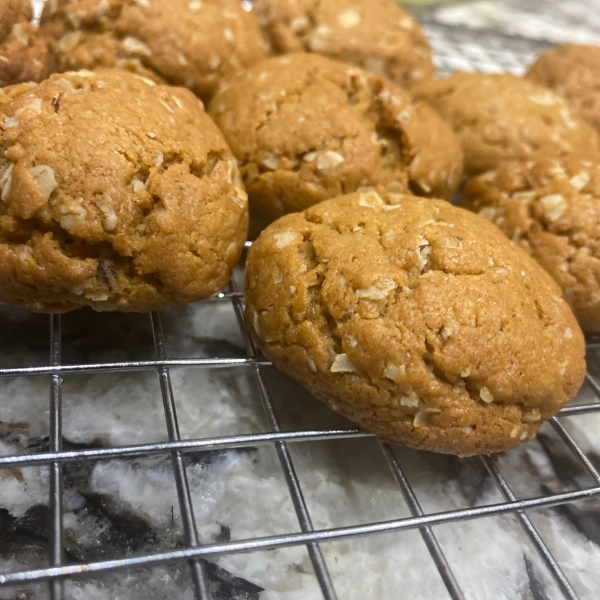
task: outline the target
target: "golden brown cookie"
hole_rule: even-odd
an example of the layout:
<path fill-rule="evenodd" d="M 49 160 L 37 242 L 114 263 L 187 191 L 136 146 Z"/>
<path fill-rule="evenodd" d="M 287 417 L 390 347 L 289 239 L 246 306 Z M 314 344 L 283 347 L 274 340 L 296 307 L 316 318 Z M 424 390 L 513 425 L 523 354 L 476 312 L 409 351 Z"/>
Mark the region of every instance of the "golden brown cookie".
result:
<path fill-rule="evenodd" d="M 267 34 L 275 53 L 297 52 L 303 50 L 318 53 L 363 68 L 376 74 L 385 76 L 401 86 L 408 87 L 431 76 L 434 71 L 431 47 L 416 20 L 392 0 L 275 0 L 259 0 L 254 7 L 257 17 Z"/>
<path fill-rule="evenodd" d="M 137 71 L 150 70 L 170 83 L 187 87 L 204 99 L 209 99 L 222 79 L 248 67 L 267 55 L 267 47 L 254 17 L 243 10 L 239 0 L 99 0 L 48 0 L 42 13 L 41 30 L 48 39 L 53 57 L 53 69 L 59 72 L 74 69 L 92 69 L 98 66 L 124 68 Z"/>
<path fill-rule="evenodd" d="M 162 86 L 124 71 L 103 69 L 55 75 L 38 85 L 26 84 L 5 88 L 0 100 L 0 301 L 41 312 L 63 312 L 86 305 L 98 310 L 145 312 L 203 299 L 224 287 L 237 261 L 248 229 L 247 199 L 230 149 L 196 97 L 185 89 Z"/>
<path fill-rule="evenodd" d="M 246 265 L 247 318 L 254 339 L 273 364 L 305 385 L 318 399 L 386 441 L 439 452 L 463 455 L 503 451 L 535 436 L 542 421 L 552 416 L 576 394 L 585 375 L 584 338 L 557 285 L 545 271 L 485 219 L 441 201 L 425 200 L 410 196 L 364 192 L 327 201 L 298 214 L 287 215 L 269 226 L 250 248 Z"/>
<path fill-rule="evenodd" d="M 540 56 L 530 68 L 525 77 L 535 83 L 549 88 L 565 99 L 573 111 L 595 128 L 600 131 L 600 46 L 566 44 L 550 50 Z"/>
<path fill-rule="evenodd" d="M 37 28 L 31 25 L 32 11 L 30 0 L 0 0 L 0 88 L 8 85 L 31 81 L 39 81 L 48 75 L 48 52 L 46 44 Z"/>
<path fill-rule="evenodd" d="M 451 125 L 461 142 L 465 157 L 465 173 L 472 175 L 495 168 L 504 163 L 544 156 L 557 157 L 575 154 L 585 157 L 599 156 L 600 150 L 600 141 L 596 132 L 586 124 L 576 118 L 563 99 L 545 88 L 511 74 L 487 74 L 459 72 L 446 79 L 431 80 L 418 86 L 413 90 L 415 97 L 432 104 Z"/>
<path fill-rule="evenodd" d="M 290 212 L 302 210 L 325 199 L 354 191 L 361 187 L 382 185 L 405 191 L 409 189 L 420 195 L 449 198 L 459 185 L 462 169 L 462 155 L 458 141 L 446 123 L 425 103 L 413 104 L 407 93 L 383 78 L 316 54 L 293 54 L 264 61 L 233 79 L 211 102 L 209 112 L 223 133 L 239 163 L 250 199 L 251 213 L 265 215 L 270 220 Z"/>
<path fill-rule="evenodd" d="M 600 333 L 600 161 L 587 161 L 575 158 L 558 160 L 548 159 L 507 165 L 471 180 L 464 189 L 464 206 L 490 220 L 548 271 L 563 290 L 563 296 L 571 306 L 583 330 L 592 333 Z"/>

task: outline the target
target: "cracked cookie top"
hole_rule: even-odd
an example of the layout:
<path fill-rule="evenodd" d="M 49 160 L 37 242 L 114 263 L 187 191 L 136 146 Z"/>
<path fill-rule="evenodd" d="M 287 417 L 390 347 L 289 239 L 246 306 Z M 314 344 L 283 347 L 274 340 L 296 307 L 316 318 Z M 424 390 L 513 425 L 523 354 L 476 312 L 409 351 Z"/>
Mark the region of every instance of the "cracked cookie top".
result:
<path fill-rule="evenodd" d="M 184 89 L 156 85 L 151 81 L 124 71 L 101 69 L 55 75 L 38 85 L 26 84 L 0 89 L 0 301 L 42 312 L 62 312 L 86 305 L 98 310 L 147 311 L 205 298 L 223 287 L 238 259 L 247 233 L 247 200 L 234 159 L 223 138 L 194 95 Z"/>
<path fill-rule="evenodd" d="M 47 0 L 41 19 L 41 30 L 49 42 L 54 71 L 61 72 L 76 69 L 93 69 L 98 66 L 123 68 L 143 74 L 146 69 L 172 84 L 185 86 L 205 100 L 209 99 L 222 79 L 246 68 L 267 56 L 267 47 L 254 17 L 243 10 L 239 0 Z"/>
<path fill-rule="evenodd" d="M 461 455 L 503 451 L 535 435 L 542 421 L 552 416 L 576 394 L 585 374 L 584 339 L 575 319 L 553 279 L 522 250 L 485 219 L 441 201 L 369 191 L 356 193 L 324 202 L 301 213 L 287 215 L 269 226 L 250 248 L 247 261 L 247 319 L 256 342 L 272 363 L 304 384 L 316 397 L 384 440 L 418 448 Z"/>
<path fill-rule="evenodd" d="M 585 332 L 600 333 L 600 161 L 589 161 L 571 157 L 559 160 L 548 159 L 506 165 L 473 179 L 465 186 L 463 206 L 490 220 L 548 271 L 563 290 L 563 295 L 572 308 Z"/>
<path fill-rule="evenodd" d="M 564 99 L 547 89 L 512 74 L 488 74 L 459 72 L 446 79 L 432 80 L 419 85 L 411 90 L 415 98 L 429 102 L 453 128 L 461 142 L 465 158 L 465 173 L 472 175 L 496 168 L 504 163 L 543 157 L 560 157 L 573 154 L 586 158 L 600 155 L 600 140 L 595 130 L 579 119 L 570 109 Z"/>
<path fill-rule="evenodd" d="M 213 98 L 208 111 L 223 133 L 239 163 L 250 200 L 251 210 L 272 220 L 286 213 L 302 210 L 325 199 L 365 187 L 381 185 L 399 191 L 410 190 L 419 195 L 450 198 L 458 186 L 462 171 L 462 156 L 459 143 L 448 125 L 425 103 L 413 103 L 406 92 L 385 79 L 358 68 L 314 54 L 293 54 L 266 60 L 237 76 Z"/>
<path fill-rule="evenodd" d="M 45 78 L 48 73 L 48 52 L 46 44 L 37 28 L 31 25 L 32 11 L 30 0 L 0 0 L 0 88 L 13 84 L 30 81 L 38 81 Z"/>
<path fill-rule="evenodd" d="M 281 54 L 302 51 L 315 52 L 363 68 L 376 74 L 385 76 L 402 87 L 408 87 L 431 76 L 434 71 L 431 47 L 416 20 L 392 0 L 275 0 L 259 0 L 254 7 L 258 20 L 268 36 L 274 51 Z"/>
<path fill-rule="evenodd" d="M 600 46 L 594 45 L 586 45 L 566 44 L 550 50 L 538 57 L 525 76 L 528 80 L 551 89 L 566 100 L 570 107 L 591 125 L 600 131 Z"/>

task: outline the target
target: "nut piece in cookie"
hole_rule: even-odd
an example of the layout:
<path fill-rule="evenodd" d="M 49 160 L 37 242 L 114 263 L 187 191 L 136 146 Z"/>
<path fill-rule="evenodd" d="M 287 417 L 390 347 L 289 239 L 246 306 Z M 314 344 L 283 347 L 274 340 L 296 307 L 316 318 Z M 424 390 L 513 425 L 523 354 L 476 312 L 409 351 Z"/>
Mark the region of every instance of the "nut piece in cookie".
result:
<path fill-rule="evenodd" d="M 0 100 L 0 301 L 40 312 L 63 312 L 87 305 L 97 310 L 142 311 L 158 310 L 208 297 L 226 284 L 246 238 L 248 221 L 247 200 L 235 161 L 223 137 L 193 94 L 185 89 L 157 86 L 151 81 L 124 71 L 102 69 L 54 75 L 38 85 L 24 84 L 5 88 Z"/>
<path fill-rule="evenodd" d="M 98 66 L 123 68 L 142 74 L 147 70 L 170 83 L 187 87 L 205 100 L 209 99 L 222 79 L 246 68 L 267 56 L 267 47 L 254 16 L 245 11 L 238 0 L 102 0 L 98 2 L 86 0 L 47 0 L 41 19 L 41 30 L 48 39 L 53 61 L 53 70 L 59 72 L 75 69 L 93 69 Z"/>
<path fill-rule="evenodd" d="M 425 103 L 413 103 L 407 92 L 385 79 L 358 68 L 314 54 L 292 54 L 266 60 L 236 77 L 213 98 L 208 111 L 223 133 L 239 163 L 249 196 L 252 213 L 272 220 L 286 213 L 302 210 L 321 201 L 368 186 L 381 186 L 426 196 L 450 198 L 459 184 L 462 171 L 462 156 L 459 143 L 449 126 Z"/>
<path fill-rule="evenodd" d="M 528 80 L 548 88 L 565 99 L 573 111 L 595 128 L 600 131 L 600 46 L 566 44 L 550 50 L 540 56 L 530 68 L 525 76 Z"/>
<path fill-rule="evenodd" d="M 600 161 L 588 161 L 575 158 L 561 159 L 542 159 L 537 161 L 509 164 L 473 179 L 466 186 L 464 192 L 464 207 L 491 221 L 546 269 L 562 289 L 564 297 L 575 313 L 583 330 L 590 333 L 600 333 Z"/>
<path fill-rule="evenodd" d="M 315 52 L 363 68 L 376 74 L 385 76 L 402 87 L 408 87 L 433 75 L 434 69 L 431 47 L 416 20 L 392 0 L 371 0 L 367 2 L 354 0 L 259 0 L 254 7 L 258 20 L 269 37 L 273 50 L 279 54 L 302 51 Z"/>
<path fill-rule="evenodd" d="M 540 157 L 559 157 L 575 154 L 587 158 L 600 155 L 600 139 L 593 129 L 578 119 L 561 97 L 542 87 L 511 74 L 486 74 L 459 72 L 446 79 L 432 80 L 416 87 L 413 91 L 416 98 L 426 101 L 436 108 L 453 128 L 461 142 L 465 159 L 465 173 L 472 175 L 495 168 L 504 163 Z"/>
<path fill-rule="evenodd" d="M 247 318 L 254 339 L 273 364 L 305 385 L 318 399 L 386 441 L 434 451 L 462 455 L 501 452 L 535 436 L 542 421 L 551 417 L 575 395 L 585 377 L 584 339 L 575 319 L 554 280 L 520 248 L 512 244 L 499 229 L 481 217 L 443 202 L 402 195 L 361 192 L 323 202 L 300 213 L 287 215 L 269 226 L 249 249 L 246 272 Z"/>
<path fill-rule="evenodd" d="M 32 10 L 30 0 L 0 0 L 0 88 L 9 85 L 31 81 L 40 81 L 48 75 L 48 52 L 46 44 L 38 29 L 31 24 Z"/>

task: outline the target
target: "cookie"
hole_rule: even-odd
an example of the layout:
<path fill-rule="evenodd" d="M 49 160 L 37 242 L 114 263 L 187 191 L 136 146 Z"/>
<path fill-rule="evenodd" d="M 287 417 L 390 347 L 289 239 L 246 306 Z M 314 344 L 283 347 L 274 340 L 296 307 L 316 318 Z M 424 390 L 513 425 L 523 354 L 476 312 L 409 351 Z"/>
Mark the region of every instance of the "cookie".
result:
<path fill-rule="evenodd" d="M 272 220 L 286 213 L 302 210 L 323 200 L 364 187 L 381 185 L 404 191 L 410 189 L 421 195 L 450 198 L 459 184 L 462 170 L 462 156 L 459 143 L 448 125 L 425 103 L 413 104 L 407 92 L 381 77 L 316 54 L 292 54 L 266 60 L 234 78 L 210 103 L 209 112 L 223 133 L 238 161 L 249 197 L 251 212 Z"/>
<path fill-rule="evenodd" d="M 48 52 L 46 44 L 37 28 L 31 25 L 32 13 L 32 8 L 29 0 L 0 0 L 0 88 L 8 85 L 31 81 L 40 81 L 48 75 Z"/>
<path fill-rule="evenodd" d="M 465 159 L 465 173 L 472 175 L 496 168 L 504 163 L 541 157 L 560 157 L 576 153 L 583 157 L 599 156 L 600 141 L 596 132 L 573 114 L 563 99 L 545 88 L 511 74 L 486 74 L 459 72 L 447 79 L 430 80 L 413 89 L 415 98 L 426 101 L 433 105 L 451 125 L 462 143 Z"/>
<path fill-rule="evenodd" d="M 551 417 L 575 395 L 585 375 L 584 339 L 575 319 L 551 277 L 488 221 L 443 201 L 425 200 L 406 195 L 360 192 L 323 202 L 301 213 L 285 216 L 266 228 L 248 252 L 246 278 L 247 302 L 246 316 L 254 339 L 272 364 L 304 384 L 318 399 L 386 441 L 423 449 L 466 456 L 503 451 L 535 436 L 542 421 Z"/>
<path fill-rule="evenodd" d="M 392 0 L 370 0 L 366 2 L 359 0 L 259 0 L 254 7 L 258 19 L 268 36 L 274 51 L 281 54 L 302 51 L 315 52 L 363 68 L 376 74 L 385 76 L 400 86 L 407 87 L 432 76 L 434 72 L 431 47 L 416 20 Z"/>
<path fill-rule="evenodd" d="M 473 179 L 464 188 L 464 207 L 490 220 L 534 258 L 554 279 L 562 289 L 564 297 L 571 306 L 583 330 L 590 333 L 600 333 L 600 161 L 587 161 L 571 157 L 563 160 L 547 159 L 506 165 Z"/>
<path fill-rule="evenodd" d="M 600 46 L 586 45 L 564 44 L 541 55 L 530 68 L 525 77 L 529 80 L 550 89 L 565 99 L 573 111 L 595 128 L 600 131 Z"/>
<path fill-rule="evenodd" d="M 55 71 L 60 72 L 73 69 L 92 69 L 99 66 L 125 68 L 138 71 L 148 69 L 171 84 L 186 86 L 203 99 L 208 99 L 216 90 L 220 80 L 248 67 L 267 55 L 267 47 L 254 17 L 245 11 L 237 0 L 101 0 L 48 0 L 42 13 L 41 30 L 49 41 Z"/>
<path fill-rule="evenodd" d="M 60 313 L 86 305 L 98 310 L 145 312 L 203 299 L 224 287 L 239 257 L 247 231 L 247 201 L 234 159 L 223 138 L 194 95 L 185 89 L 165 87 L 124 71 L 103 69 L 54 75 L 40 84 L 24 84 L 5 88 L 0 100 L 0 301 L 40 312 Z"/>

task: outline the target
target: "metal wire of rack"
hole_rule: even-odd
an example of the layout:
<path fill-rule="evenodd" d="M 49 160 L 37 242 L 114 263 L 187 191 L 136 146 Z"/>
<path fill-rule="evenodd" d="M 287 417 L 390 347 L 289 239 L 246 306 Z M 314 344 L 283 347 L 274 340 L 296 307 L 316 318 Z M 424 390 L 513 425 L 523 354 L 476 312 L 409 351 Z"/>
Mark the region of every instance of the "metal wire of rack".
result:
<path fill-rule="evenodd" d="M 0 574 L 0 585 L 49 581 L 52 598 L 62 598 L 61 582 L 63 578 L 136 567 L 146 567 L 174 561 L 190 561 L 197 598 L 209 598 L 201 563 L 196 559 L 234 552 L 246 552 L 304 544 L 308 546 L 311 559 L 325 598 L 337 597 L 319 546 L 321 542 L 418 528 L 452 599 L 465 598 L 431 528 L 439 524 L 509 513 L 514 513 L 555 578 L 566 598 L 578 598 L 570 583 L 526 514 L 526 510 L 570 503 L 600 495 L 600 474 L 559 421 L 562 417 L 600 412 L 600 402 L 567 407 L 550 422 L 565 444 L 590 475 L 593 485 L 584 489 L 518 501 L 493 457 L 480 457 L 506 501 L 501 503 L 430 514 L 424 513 L 397 458 L 387 444 L 380 444 L 383 455 L 393 474 L 412 513 L 413 517 L 349 527 L 314 530 L 287 445 L 294 442 L 371 437 L 356 429 L 335 429 L 282 432 L 261 371 L 272 367 L 258 357 L 244 322 L 241 297 L 231 285 L 230 292 L 219 295 L 218 301 L 232 302 L 248 349 L 248 357 L 241 359 L 208 359 L 170 360 L 166 358 L 160 316 L 154 313 L 150 317 L 155 338 L 157 361 L 74 365 L 60 365 L 61 345 L 61 316 L 51 316 L 51 366 L 0 369 L 0 378 L 50 374 L 50 403 L 51 407 L 50 452 L 0 457 L 0 469 L 45 465 L 50 465 L 51 546 L 50 568 Z M 185 549 L 85 564 L 64 565 L 62 559 L 61 473 L 63 465 L 78 462 L 142 456 L 150 454 L 168 454 L 172 456 L 187 545 Z M 199 546 L 185 470 L 181 458 L 184 452 L 275 444 L 302 530 L 296 533 Z M 159 378 L 170 442 L 76 451 L 62 451 L 60 447 L 61 415 L 61 374 L 118 371 L 131 369 L 156 371 Z M 177 417 L 169 375 L 170 369 L 179 367 L 214 368 L 233 365 L 253 370 L 259 384 L 264 408 L 269 417 L 272 432 L 266 433 L 181 441 L 178 430 Z M 598 393 L 596 381 L 588 375 Z"/>
<path fill-rule="evenodd" d="M 270 433 L 180 441 L 177 418 L 169 376 L 169 369 L 184 366 L 211 368 L 232 364 L 230 359 L 210 359 L 168 360 L 165 355 L 160 315 L 153 313 L 150 317 L 155 338 L 157 361 L 60 366 L 61 342 L 61 316 L 51 316 L 51 366 L 0 369 L 0 378 L 50 374 L 51 433 L 50 438 L 51 452 L 0 457 L 0 469 L 49 464 L 51 468 L 51 567 L 0 575 L 0 585 L 48 580 L 53 598 L 62 598 L 61 583 L 63 578 L 133 567 L 150 566 L 173 561 L 190 561 L 197 598 L 209 598 L 199 558 L 233 552 L 245 552 L 305 544 L 311 549 L 310 555 L 325 598 L 337 598 L 319 547 L 319 542 L 419 528 L 452 599 L 464 597 L 436 539 L 431 526 L 468 519 L 475 519 L 508 513 L 516 514 L 524 529 L 557 581 L 566 599 L 578 597 L 563 572 L 524 511 L 530 509 L 554 506 L 600 495 L 600 475 L 560 422 L 560 417 L 600 412 L 600 403 L 566 407 L 551 423 L 568 448 L 587 470 L 595 485 L 581 490 L 518 501 L 493 458 L 480 458 L 506 500 L 502 503 L 431 514 L 424 513 L 396 457 L 388 445 L 380 444 L 384 456 L 411 510 L 413 517 L 384 522 L 314 531 L 287 446 L 291 442 L 364 437 L 369 435 L 354 429 L 281 432 L 262 373 L 270 365 L 258 358 L 243 321 L 242 298 L 232 287 L 232 292 L 220 294 L 218 300 L 233 303 L 248 350 L 248 358 L 236 359 L 235 366 L 252 369 L 259 383 L 264 407 L 269 417 L 272 429 Z M 61 465 L 75 462 L 158 454 L 171 453 L 188 548 L 128 558 L 63 566 L 61 554 L 62 515 L 61 506 Z M 183 452 L 252 446 L 275 443 L 303 532 L 199 547 L 186 477 L 181 457 Z M 79 451 L 61 451 L 61 372 L 80 373 L 118 371 L 130 369 L 155 370 L 159 377 L 169 434 L 169 442 Z"/>
<path fill-rule="evenodd" d="M 496 515 L 513 514 L 545 564 L 565 598 L 575 599 L 579 596 L 528 515 L 529 511 L 572 503 L 600 496 L 600 474 L 584 451 L 560 422 L 565 418 L 600 412 L 600 386 L 589 371 L 586 380 L 597 401 L 567 406 L 549 422 L 567 450 L 588 474 L 588 485 L 571 491 L 547 494 L 519 500 L 501 471 L 496 457 L 481 457 L 481 461 L 503 498 L 503 502 L 436 512 L 424 511 L 397 456 L 389 445 L 379 443 L 382 458 L 387 464 L 411 513 L 410 517 L 315 530 L 288 445 L 298 443 L 373 437 L 357 429 L 332 428 L 285 431 L 281 426 L 264 374 L 273 367 L 260 356 L 250 337 L 244 318 L 243 295 L 232 281 L 227 291 L 212 300 L 231 304 L 245 345 L 245 357 L 168 359 L 160 314 L 150 314 L 156 360 L 62 364 L 61 316 L 50 316 L 50 360 L 48 366 L 0 368 L 0 379 L 26 377 L 48 377 L 50 382 L 50 429 L 49 452 L 0 456 L 0 471 L 28 466 L 47 466 L 50 470 L 50 554 L 48 567 L 0 574 L 0 587 L 37 582 L 47 582 L 51 599 L 59 600 L 64 597 L 63 583 L 66 579 L 133 568 L 145 568 L 173 562 L 189 562 L 196 599 L 208 600 L 210 595 L 201 558 L 306 545 L 324 599 L 332 600 L 338 597 L 320 546 L 323 542 L 418 529 L 451 598 L 458 600 L 465 596 L 435 534 L 436 525 L 488 518 Z M 63 555 L 63 469 L 65 465 L 153 455 L 171 456 L 185 538 L 185 548 L 85 563 L 67 564 Z M 200 545 L 183 456 L 188 452 L 211 451 L 264 445 L 275 448 L 300 527 L 297 532 Z M 169 441 L 92 449 L 62 450 L 62 376 L 69 374 L 153 371 L 158 375 Z M 174 395 L 170 377 L 171 369 L 185 368 L 200 369 L 245 369 L 251 372 L 257 383 L 260 399 L 270 427 L 268 432 L 185 440 L 181 438 Z M 457 38 L 449 39 L 443 31 L 428 27 L 441 71 L 450 71 L 467 62 L 469 67 L 481 70 L 521 70 L 531 57 L 531 52 L 520 53 L 505 46 L 488 50 L 473 42 L 461 45 Z M 518 47 L 523 40 L 513 40 Z"/>

